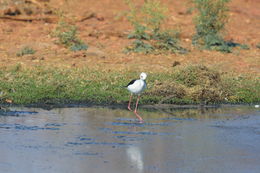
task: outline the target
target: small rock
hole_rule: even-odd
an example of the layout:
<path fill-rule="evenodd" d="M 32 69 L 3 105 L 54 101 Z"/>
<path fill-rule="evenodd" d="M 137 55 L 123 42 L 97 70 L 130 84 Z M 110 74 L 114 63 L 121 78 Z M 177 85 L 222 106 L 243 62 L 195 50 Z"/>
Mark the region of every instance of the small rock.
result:
<path fill-rule="evenodd" d="M 13 16 L 20 15 L 21 13 L 20 9 L 18 7 L 14 6 L 11 6 L 9 7 L 3 11 L 4 15 Z"/>
<path fill-rule="evenodd" d="M 101 17 L 97 16 L 97 20 L 102 21 L 104 21 L 104 17 L 100 16 Z"/>
<path fill-rule="evenodd" d="M 181 11 L 179 11 L 178 14 L 181 15 L 185 15 L 185 12 Z"/>
<path fill-rule="evenodd" d="M 31 60 L 36 60 L 37 59 L 34 55 L 33 57 L 32 55 Z"/>
<path fill-rule="evenodd" d="M 172 67 L 174 67 L 180 65 L 180 62 L 178 61 L 174 61 L 172 65 Z"/>
<path fill-rule="evenodd" d="M 190 42 L 191 40 L 188 38 L 185 39 L 186 42 Z"/>

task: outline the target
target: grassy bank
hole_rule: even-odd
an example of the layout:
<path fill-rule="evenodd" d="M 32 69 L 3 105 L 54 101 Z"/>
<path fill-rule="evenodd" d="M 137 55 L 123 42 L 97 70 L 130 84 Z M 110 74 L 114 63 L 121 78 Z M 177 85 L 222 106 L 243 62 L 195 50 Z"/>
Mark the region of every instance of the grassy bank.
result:
<path fill-rule="evenodd" d="M 101 72 L 97 70 L 88 69 L 46 67 L 40 66 L 28 68 L 18 65 L 14 67 L 0 70 L 0 103 L 28 104 L 37 103 L 53 104 L 70 103 L 114 104 L 122 104 L 128 101 L 129 94 L 127 90 L 122 87 L 128 83 L 130 79 L 138 77 L 139 73 L 127 71 L 122 73 L 116 72 Z M 148 88 L 141 99 L 142 104 L 168 103 L 173 104 L 195 104 L 202 103 L 206 104 L 223 103 L 249 103 L 260 102 L 260 85 L 259 78 L 253 77 L 222 73 L 217 70 L 200 65 L 195 65 L 191 66 L 178 66 L 173 68 L 171 73 L 148 73 L 148 80 L 147 78 Z"/>

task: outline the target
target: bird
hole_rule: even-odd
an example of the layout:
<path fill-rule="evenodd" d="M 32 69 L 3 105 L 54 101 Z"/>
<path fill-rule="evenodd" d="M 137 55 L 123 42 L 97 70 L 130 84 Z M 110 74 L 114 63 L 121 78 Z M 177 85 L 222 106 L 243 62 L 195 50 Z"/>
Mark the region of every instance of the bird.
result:
<path fill-rule="evenodd" d="M 146 89 L 147 85 L 145 79 L 146 81 L 147 75 L 147 74 L 143 72 L 140 75 L 140 79 L 135 79 L 129 82 L 127 86 L 125 86 L 130 93 L 131 93 L 130 96 L 128 106 L 128 110 L 132 111 L 131 107 L 131 103 L 133 95 L 137 95 L 138 96 L 136 101 L 136 105 L 134 111 L 134 112 L 136 116 L 139 120 L 141 122 L 143 122 L 143 120 L 141 116 L 137 113 L 138 103 L 139 102 L 141 93 Z"/>

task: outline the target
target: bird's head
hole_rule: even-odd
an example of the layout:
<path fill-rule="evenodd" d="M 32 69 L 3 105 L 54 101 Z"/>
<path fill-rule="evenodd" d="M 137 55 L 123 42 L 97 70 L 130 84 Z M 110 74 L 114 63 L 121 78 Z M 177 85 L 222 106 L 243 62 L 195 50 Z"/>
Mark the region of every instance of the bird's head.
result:
<path fill-rule="evenodd" d="M 147 74 L 143 72 L 140 74 L 140 79 L 145 80 L 147 78 Z"/>

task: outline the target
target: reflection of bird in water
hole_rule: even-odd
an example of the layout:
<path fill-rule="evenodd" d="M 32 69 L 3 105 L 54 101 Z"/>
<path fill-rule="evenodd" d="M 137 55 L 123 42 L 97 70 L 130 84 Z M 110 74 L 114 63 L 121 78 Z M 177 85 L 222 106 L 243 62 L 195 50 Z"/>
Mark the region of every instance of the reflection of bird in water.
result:
<path fill-rule="evenodd" d="M 128 109 L 131 111 L 132 111 L 131 107 L 130 107 L 133 94 L 139 95 L 138 96 L 136 103 L 136 106 L 134 112 L 137 117 L 141 123 L 142 121 L 143 123 L 143 119 L 142 118 L 137 112 L 138 103 L 140 98 L 140 94 L 145 90 L 146 86 L 146 81 L 145 81 L 147 77 L 147 74 L 143 72 L 140 75 L 140 79 L 136 80 L 133 80 L 126 86 L 127 88 L 130 92 L 131 93 L 128 105 Z"/>
<path fill-rule="evenodd" d="M 143 172 L 144 165 L 143 160 L 142 153 L 139 147 L 130 146 L 126 151 L 127 151 L 127 155 L 132 164 L 138 169 L 138 172 Z"/>

